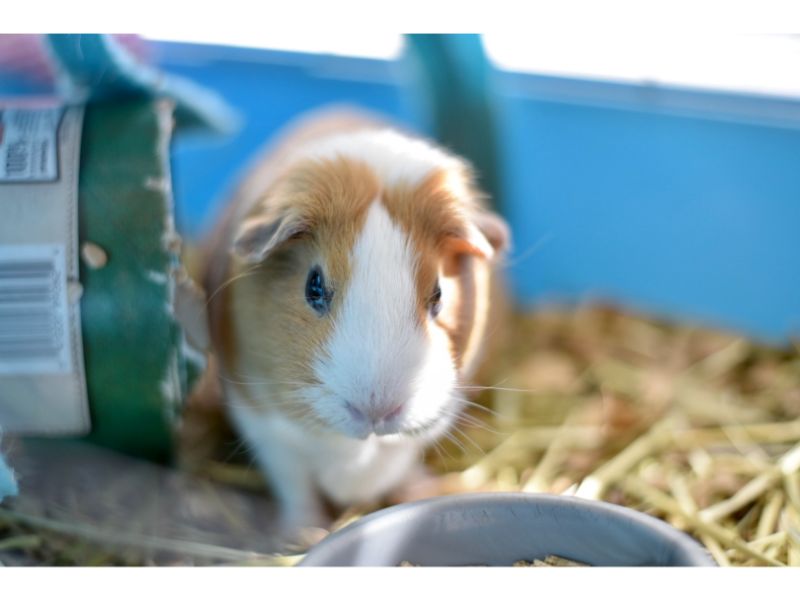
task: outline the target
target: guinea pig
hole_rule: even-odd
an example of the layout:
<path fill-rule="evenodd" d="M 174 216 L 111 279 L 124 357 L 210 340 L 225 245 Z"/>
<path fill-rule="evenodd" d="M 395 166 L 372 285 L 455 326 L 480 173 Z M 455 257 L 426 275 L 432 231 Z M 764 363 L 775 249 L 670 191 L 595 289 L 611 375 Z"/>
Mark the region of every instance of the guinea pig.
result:
<path fill-rule="evenodd" d="M 493 267 L 508 241 L 508 228 L 501 218 L 487 210 L 468 163 L 435 145 L 362 113 L 330 110 L 303 120 L 260 156 L 229 203 L 208 244 L 204 283 L 208 297 L 209 331 L 230 418 L 262 470 L 277 500 L 284 532 L 326 524 L 323 499 L 340 506 L 379 500 L 406 480 L 427 447 L 450 428 L 464 404 L 463 388 L 477 365 L 485 335 Z"/>

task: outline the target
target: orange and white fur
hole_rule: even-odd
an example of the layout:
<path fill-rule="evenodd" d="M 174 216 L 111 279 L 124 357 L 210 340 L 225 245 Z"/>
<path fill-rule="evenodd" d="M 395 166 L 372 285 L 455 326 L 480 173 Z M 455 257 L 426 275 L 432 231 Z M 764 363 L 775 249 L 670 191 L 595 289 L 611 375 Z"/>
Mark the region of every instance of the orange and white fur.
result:
<path fill-rule="evenodd" d="M 427 446 L 450 428 L 462 407 L 462 387 L 476 367 L 486 326 L 493 259 L 507 245 L 506 223 L 485 209 L 466 162 L 428 142 L 408 135 L 360 113 L 332 111 L 302 121 L 256 162 L 210 239 L 205 275 L 211 337 L 230 416 L 274 490 L 285 530 L 325 524 L 320 493 L 338 505 L 374 501 L 404 483 Z"/>

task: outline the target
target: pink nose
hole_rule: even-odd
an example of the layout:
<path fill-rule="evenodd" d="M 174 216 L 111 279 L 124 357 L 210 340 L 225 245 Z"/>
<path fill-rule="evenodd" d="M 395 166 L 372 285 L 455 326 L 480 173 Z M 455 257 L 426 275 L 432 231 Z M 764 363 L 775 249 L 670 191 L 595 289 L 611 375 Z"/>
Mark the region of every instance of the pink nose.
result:
<path fill-rule="evenodd" d="M 371 406 L 364 409 L 355 406 L 351 403 L 347 401 L 346 407 L 351 417 L 358 422 L 367 422 L 376 425 L 387 422 L 397 417 L 403 410 L 403 405 L 395 406 Z"/>

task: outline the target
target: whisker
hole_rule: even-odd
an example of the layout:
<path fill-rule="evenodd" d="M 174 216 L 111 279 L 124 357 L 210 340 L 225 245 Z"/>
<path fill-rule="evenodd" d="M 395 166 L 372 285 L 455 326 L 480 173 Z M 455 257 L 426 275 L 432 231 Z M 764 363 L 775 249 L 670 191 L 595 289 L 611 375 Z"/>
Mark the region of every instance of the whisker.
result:
<path fill-rule="evenodd" d="M 533 394 L 542 393 L 543 390 L 538 390 L 530 388 L 516 388 L 496 386 L 463 385 L 465 386 L 455 386 L 455 389 L 470 391 L 485 391 L 489 390 L 496 391 L 502 391 L 520 393 L 528 393 Z"/>
<path fill-rule="evenodd" d="M 449 460 L 450 461 L 456 460 L 454 456 L 449 452 L 444 444 L 438 439 L 433 439 L 429 442 L 431 447 L 435 449 L 441 460 L 445 463 Z"/>
<path fill-rule="evenodd" d="M 482 405 L 476 402 L 463 398 L 459 401 L 469 408 L 481 410 L 496 418 L 502 419 L 503 418 L 508 418 L 507 416 L 492 409 L 488 407 Z"/>
<path fill-rule="evenodd" d="M 273 380 L 263 380 L 247 381 L 237 380 L 218 375 L 219 379 L 228 383 L 245 386 L 290 386 L 305 387 L 311 385 L 307 382 L 279 381 Z"/>
<path fill-rule="evenodd" d="M 214 297 L 224 289 L 236 281 L 246 277 L 254 274 L 258 272 L 259 265 L 255 265 L 255 266 L 244 272 L 236 275 L 224 282 L 219 286 L 216 289 L 206 300 L 206 307 L 208 307 Z"/>
<path fill-rule="evenodd" d="M 555 237 L 555 234 L 548 232 L 542 236 L 521 253 L 514 257 L 510 257 L 506 260 L 501 259 L 498 263 L 498 267 L 505 269 L 517 265 L 533 256 Z"/>
<path fill-rule="evenodd" d="M 453 458 L 446 450 L 438 440 L 433 440 L 430 447 L 434 449 L 443 465 L 447 464 L 448 460 L 453 460 Z M 448 456 L 445 458 L 444 452 Z"/>
<path fill-rule="evenodd" d="M 466 446 L 456 437 L 452 431 L 445 431 L 443 435 L 455 445 L 456 445 L 463 454 L 468 454 Z"/>
<path fill-rule="evenodd" d="M 237 437 L 235 441 L 231 444 L 233 446 L 226 456 L 224 457 L 223 462 L 230 462 L 233 457 L 234 456 L 241 453 L 242 450 L 245 450 L 246 454 L 251 457 L 253 453 L 251 448 L 249 446 L 247 440 L 241 437 Z M 248 467 L 252 467 L 252 462 L 248 463 Z"/>
<path fill-rule="evenodd" d="M 453 435 L 459 434 L 476 449 L 480 452 L 481 456 L 485 454 L 485 452 L 481 446 L 475 442 L 473 438 L 471 437 L 459 427 L 457 425 L 453 427 Z M 466 448 L 465 451 L 466 454 Z"/>
<path fill-rule="evenodd" d="M 489 426 L 481 420 L 465 414 L 456 415 L 457 422 L 460 422 L 465 425 L 496 435 L 501 435 L 504 433 Z"/>

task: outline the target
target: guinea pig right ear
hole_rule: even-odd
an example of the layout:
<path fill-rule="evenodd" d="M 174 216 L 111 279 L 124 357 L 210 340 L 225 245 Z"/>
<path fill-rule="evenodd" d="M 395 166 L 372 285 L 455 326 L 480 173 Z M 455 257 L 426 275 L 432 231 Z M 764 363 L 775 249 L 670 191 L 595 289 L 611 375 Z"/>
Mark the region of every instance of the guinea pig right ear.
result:
<path fill-rule="evenodd" d="M 245 219 L 240 226 L 234 238 L 232 252 L 247 263 L 254 264 L 261 262 L 274 250 L 289 239 L 303 234 L 308 231 L 307 225 L 300 220 L 288 216 L 276 217 L 271 217 L 267 215 L 258 215 Z"/>

